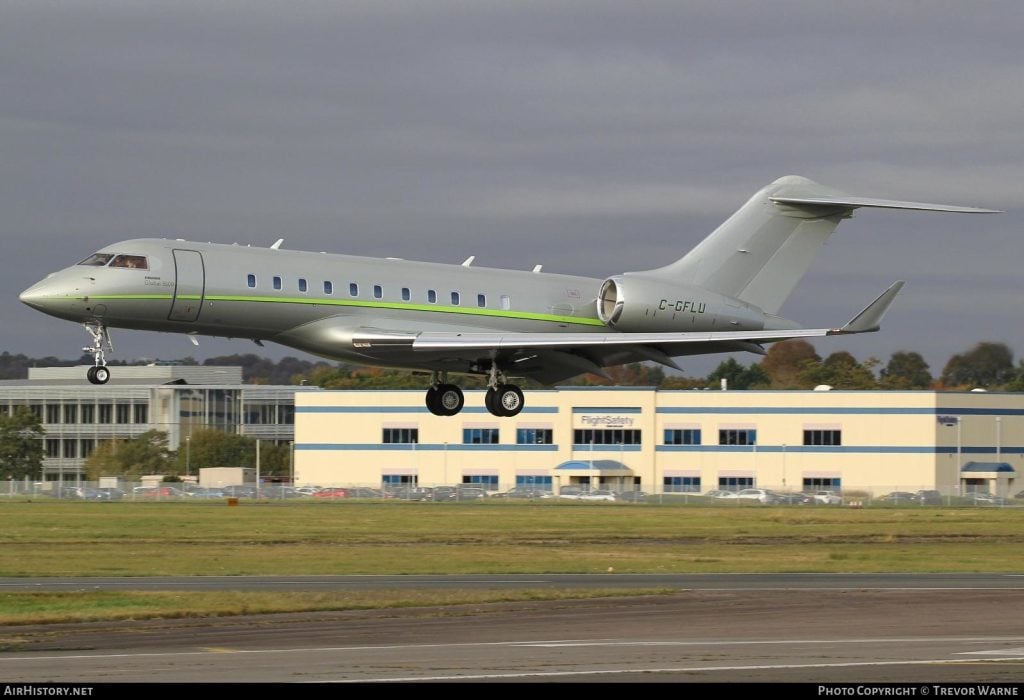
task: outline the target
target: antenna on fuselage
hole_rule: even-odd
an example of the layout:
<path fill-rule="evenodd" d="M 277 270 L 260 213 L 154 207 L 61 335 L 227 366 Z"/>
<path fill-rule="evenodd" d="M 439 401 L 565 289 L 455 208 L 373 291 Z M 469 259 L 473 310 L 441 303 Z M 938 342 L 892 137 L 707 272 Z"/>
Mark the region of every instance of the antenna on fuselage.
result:
<path fill-rule="evenodd" d="M 282 244 L 283 244 L 284 240 L 283 238 L 279 238 L 275 243 L 270 246 L 270 248 L 275 250 L 279 249 Z"/>
<path fill-rule="evenodd" d="M 469 267 L 471 266 L 475 259 L 475 255 L 470 255 L 462 264 L 462 266 Z"/>
<path fill-rule="evenodd" d="M 540 273 L 542 270 L 543 266 L 542 264 L 538 264 L 533 267 L 532 272 L 535 273 Z"/>

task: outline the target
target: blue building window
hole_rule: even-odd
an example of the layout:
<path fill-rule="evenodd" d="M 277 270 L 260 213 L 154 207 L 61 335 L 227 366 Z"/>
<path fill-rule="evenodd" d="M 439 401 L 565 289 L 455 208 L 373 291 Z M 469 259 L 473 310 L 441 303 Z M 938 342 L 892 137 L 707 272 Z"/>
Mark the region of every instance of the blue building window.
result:
<path fill-rule="evenodd" d="M 725 429 L 719 431 L 719 445 L 756 445 L 756 430 L 752 429 Z"/>
<path fill-rule="evenodd" d="M 553 429 L 518 428 L 516 432 L 516 438 L 517 444 L 553 444 Z"/>
<path fill-rule="evenodd" d="M 497 475 L 464 475 L 462 479 L 463 484 L 478 486 L 485 489 L 497 490 L 499 482 Z"/>
<path fill-rule="evenodd" d="M 701 477 L 697 476 L 687 476 L 685 477 L 664 477 L 663 482 L 663 491 L 666 493 L 699 493 L 701 490 Z"/>
<path fill-rule="evenodd" d="M 553 477 L 549 476 L 516 476 L 516 482 L 515 484 L 517 488 L 528 488 L 543 491 L 552 492 Z"/>
<path fill-rule="evenodd" d="M 754 477 L 719 477 L 718 481 L 720 490 L 733 491 L 739 491 L 748 488 L 754 488 Z"/>
<path fill-rule="evenodd" d="M 841 478 L 813 477 L 815 478 L 803 478 L 802 483 L 802 490 L 806 492 L 822 490 L 828 490 L 841 491 Z"/>
<path fill-rule="evenodd" d="M 664 444 L 669 445 L 701 445 L 701 429 L 666 429 L 664 432 Z"/>
<path fill-rule="evenodd" d="M 463 444 L 498 444 L 499 440 L 499 429 L 495 428 L 467 428 L 463 430 Z"/>

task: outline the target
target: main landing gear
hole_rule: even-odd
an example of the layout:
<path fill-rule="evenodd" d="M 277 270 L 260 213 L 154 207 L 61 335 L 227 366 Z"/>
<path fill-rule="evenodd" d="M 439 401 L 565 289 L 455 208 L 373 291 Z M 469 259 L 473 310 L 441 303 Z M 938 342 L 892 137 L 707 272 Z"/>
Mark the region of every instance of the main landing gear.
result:
<path fill-rule="evenodd" d="M 110 371 L 106 365 L 104 343 L 111 352 L 113 348 L 108 331 L 104 325 L 97 323 L 85 323 L 84 326 L 93 339 L 93 346 L 83 347 L 83 352 L 93 355 L 95 365 L 87 371 L 87 380 L 94 385 L 104 385 L 110 380 Z"/>
<path fill-rule="evenodd" d="M 485 395 L 485 406 L 492 415 L 499 417 L 512 417 L 520 413 L 525 404 L 523 392 L 518 386 L 505 382 L 504 376 L 492 365 L 488 383 L 489 387 Z M 426 392 L 425 401 L 428 410 L 436 416 L 453 416 L 460 412 L 464 405 L 464 394 L 458 386 L 447 382 L 447 372 L 433 372 L 431 386 Z"/>

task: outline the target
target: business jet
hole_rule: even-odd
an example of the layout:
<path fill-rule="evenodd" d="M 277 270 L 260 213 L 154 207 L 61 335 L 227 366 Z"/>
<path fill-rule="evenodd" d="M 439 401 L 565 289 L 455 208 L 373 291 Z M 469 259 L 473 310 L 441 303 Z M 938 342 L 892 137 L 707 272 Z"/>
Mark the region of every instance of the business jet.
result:
<path fill-rule="evenodd" d="M 741 351 L 764 354 L 764 344 L 783 340 L 878 331 L 881 320 L 904 283 L 896 282 L 842 327 L 807 329 L 776 314 L 838 223 L 860 207 L 994 214 L 994 210 L 849 196 L 799 176 L 784 176 L 762 189 L 689 253 L 666 266 L 599 279 L 546 273 L 540 267 L 519 271 L 474 266 L 472 257 L 457 265 L 284 250 L 279 240 L 268 248 L 159 239 L 126 240 L 106 247 L 21 292 L 20 301 L 44 313 L 82 324 L 91 336 L 89 382 L 103 385 L 111 377 L 104 355 L 111 350 L 110 327 L 189 334 L 249 339 L 260 345 L 267 340 L 330 359 L 430 372 L 425 406 L 436 416 L 453 416 L 464 407 L 464 393 L 448 377 L 467 374 L 487 376 L 486 409 L 495 416 L 516 416 L 524 407 L 523 391 L 509 379 L 527 377 L 548 385 L 585 372 L 607 377 L 603 367 L 648 360 L 677 369 L 676 356 Z"/>

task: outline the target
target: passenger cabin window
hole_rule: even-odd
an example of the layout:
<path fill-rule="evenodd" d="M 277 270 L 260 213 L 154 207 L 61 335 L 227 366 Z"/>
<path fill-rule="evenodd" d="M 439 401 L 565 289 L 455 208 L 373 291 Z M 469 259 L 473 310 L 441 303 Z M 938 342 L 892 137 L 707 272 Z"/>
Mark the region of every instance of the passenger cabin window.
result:
<path fill-rule="evenodd" d="M 436 291 L 431 289 L 427 293 L 427 299 L 429 303 L 436 303 L 437 299 Z"/>
<path fill-rule="evenodd" d="M 139 269 L 148 269 L 147 259 L 143 256 L 133 255 L 116 255 L 109 265 L 109 267 Z"/>
<path fill-rule="evenodd" d="M 333 283 L 330 281 L 324 281 L 323 284 L 324 295 L 333 295 Z"/>
<path fill-rule="evenodd" d="M 401 296 L 403 301 L 409 301 L 411 298 L 410 288 L 401 288 Z"/>
<path fill-rule="evenodd" d="M 254 289 L 257 285 L 256 274 L 247 274 L 247 286 Z"/>
<path fill-rule="evenodd" d="M 112 254 L 96 253 L 78 263 L 79 265 L 96 266 L 104 266 L 110 261 L 113 256 Z"/>
<path fill-rule="evenodd" d="M 298 278 L 298 290 L 303 293 L 307 292 L 308 287 L 307 280 L 303 278 Z"/>
<path fill-rule="evenodd" d="M 279 276 L 274 276 L 272 280 L 273 289 L 278 290 L 282 290 L 282 278 Z"/>
<path fill-rule="evenodd" d="M 382 285 L 373 285 L 373 297 L 376 299 L 381 299 L 383 295 L 382 289 Z"/>
<path fill-rule="evenodd" d="M 482 308 L 486 306 L 486 295 L 482 294 L 477 294 L 477 305 Z"/>
<path fill-rule="evenodd" d="M 451 294 L 451 303 L 456 306 L 460 304 L 460 293 L 454 290 Z"/>
<path fill-rule="evenodd" d="M 350 296 L 354 297 L 358 297 L 358 283 L 349 283 L 349 292 Z"/>

